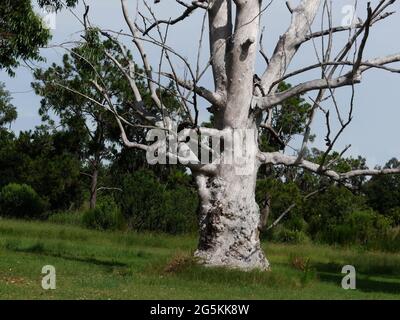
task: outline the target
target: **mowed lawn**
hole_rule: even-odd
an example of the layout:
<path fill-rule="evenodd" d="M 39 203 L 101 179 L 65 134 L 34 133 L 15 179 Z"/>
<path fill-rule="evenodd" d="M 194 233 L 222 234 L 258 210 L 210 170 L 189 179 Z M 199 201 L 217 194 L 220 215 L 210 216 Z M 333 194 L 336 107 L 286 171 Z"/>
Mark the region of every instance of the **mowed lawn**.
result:
<path fill-rule="evenodd" d="M 0 299 L 375 299 L 400 299 L 400 254 L 369 252 L 358 249 L 347 249 L 316 245 L 288 245 L 265 243 L 264 247 L 272 266 L 272 272 L 244 272 L 198 266 L 190 257 L 196 245 L 196 236 L 174 236 L 155 234 L 97 232 L 66 225 L 58 225 L 42 222 L 25 222 L 0 219 Z M 354 265 L 357 271 L 357 290 L 341 289 L 342 265 Z M 45 290 L 41 288 L 42 270 L 43 265 L 53 265 L 56 269 L 56 290 Z"/>

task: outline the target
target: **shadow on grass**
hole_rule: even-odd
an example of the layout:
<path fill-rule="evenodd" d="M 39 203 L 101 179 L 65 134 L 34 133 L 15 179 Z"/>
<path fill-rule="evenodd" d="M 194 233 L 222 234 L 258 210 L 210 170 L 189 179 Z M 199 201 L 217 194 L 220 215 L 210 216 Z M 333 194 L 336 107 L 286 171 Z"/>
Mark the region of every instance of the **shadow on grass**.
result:
<path fill-rule="evenodd" d="M 357 272 L 356 285 L 357 290 L 360 290 L 366 292 L 380 292 L 385 293 L 400 294 L 400 282 L 396 282 L 393 278 L 389 278 L 387 274 L 379 274 L 378 271 L 382 271 L 387 270 L 384 266 L 369 266 L 366 272 Z M 335 263 L 318 263 L 313 265 L 317 271 L 318 276 L 321 281 L 331 282 L 336 284 L 340 288 L 342 280 L 345 275 L 340 272 L 343 266 Z M 377 277 L 386 278 L 386 280 L 371 279 L 370 277 Z M 389 274 L 394 274 L 397 272 L 389 272 Z"/>
<path fill-rule="evenodd" d="M 55 252 L 51 252 L 47 251 L 41 243 L 36 243 L 32 245 L 24 248 L 12 246 L 7 246 L 7 249 L 17 252 L 26 253 L 30 253 L 47 256 L 59 258 L 66 260 L 92 264 L 107 267 L 128 267 L 128 264 L 113 260 L 110 261 L 97 259 L 92 257 L 82 257 L 70 255 L 65 253 Z"/>
<path fill-rule="evenodd" d="M 356 270 L 363 274 L 370 276 L 385 277 L 393 278 L 394 277 L 400 278 L 400 269 L 398 263 L 386 263 L 381 261 L 380 264 L 372 262 L 363 262 L 349 261 L 348 265 L 349 264 L 356 266 Z M 319 270 L 329 272 L 340 273 L 343 266 L 343 264 L 339 264 L 334 262 L 327 263 L 320 263 L 314 264 Z"/>

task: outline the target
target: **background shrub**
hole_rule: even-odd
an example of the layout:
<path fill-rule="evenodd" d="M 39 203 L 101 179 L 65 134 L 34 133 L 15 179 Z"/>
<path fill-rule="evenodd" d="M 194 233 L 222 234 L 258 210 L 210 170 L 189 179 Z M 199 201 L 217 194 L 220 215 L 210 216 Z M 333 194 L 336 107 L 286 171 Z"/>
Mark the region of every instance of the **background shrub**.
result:
<path fill-rule="evenodd" d="M 345 225 L 349 218 L 348 218 L 353 212 L 366 210 L 367 206 L 363 197 L 354 194 L 346 188 L 344 187 L 331 186 L 324 192 L 317 195 L 305 203 L 304 207 L 303 207 L 305 220 L 308 222 L 310 236 L 314 239 L 329 243 L 335 243 L 343 237 L 345 233 L 352 233 Z"/>
<path fill-rule="evenodd" d="M 394 226 L 400 226 L 400 207 L 396 207 L 389 210 L 386 215 L 391 219 L 393 227 Z"/>
<path fill-rule="evenodd" d="M 36 193 L 34 189 L 27 185 L 23 184 L 10 183 L 1 189 L 0 195 L 0 215 L 8 217 L 21 218 L 40 218 L 41 214 L 46 210 L 46 204 L 44 200 Z"/>
<path fill-rule="evenodd" d="M 152 171 L 142 170 L 124 178 L 122 187 L 123 191 L 120 196 L 119 201 L 121 208 L 130 228 L 140 231 L 143 230 L 160 231 L 174 234 L 178 233 L 189 232 L 196 230 L 197 224 L 196 212 L 198 204 L 198 199 L 196 191 L 190 185 L 190 177 L 179 171 L 171 173 L 166 182 L 162 183 L 158 180 Z"/>
<path fill-rule="evenodd" d="M 297 230 L 292 230 L 288 228 L 281 226 L 279 226 L 272 234 L 272 240 L 275 242 L 280 242 L 296 244 L 305 244 L 310 242 L 310 240 L 308 236 L 307 236 L 305 232 Z"/>
<path fill-rule="evenodd" d="M 371 240 L 368 244 L 368 248 L 370 249 L 381 250 L 391 252 L 400 252 L 400 227 L 394 227 L 396 228 L 391 228 L 389 229 L 385 232 L 380 234 L 377 238 L 372 241 Z"/>
<path fill-rule="evenodd" d="M 163 217 L 158 213 L 159 209 L 162 205 L 164 188 L 157 180 L 154 174 L 148 171 L 138 171 L 133 174 L 125 177 L 122 186 L 123 192 L 119 200 L 124 215 L 130 228 L 138 230 L 155 230 L 160 223 L 159 222 Z"/>
<path fill-rule="evenodd" d="M 345 245 L 352 244 L 357 244 L 366 245 L 371 242 L 382 236 L 389 230 L 391 223 L 390 219 L 379 214 L 370 209 L 363 210 L 357 210 L 346 215 L 340 223 L 328 224 L 324 230 L 324 232 L 319 235 L 323 241 L 331 244 L 335 243 Z"/>
<path fill-rule="evenodd" d="M 82 222 L 85 227 L 93 229 L 102 230 L 113 230 L 122 229 L 124 226 L 124 218 L 122 214 L 120 209 L 112 197 L 106 197 L 99 200 L 97 204 L 96 208 L 85 211 L 82 218 Z"/>
<path fill-rule="evenodd" d="M 180 186 L 179 186 L 174 189 L 166 191 L 164 194 L 164 199 L 162 207 L 160 209 L 159 213 L 163 218 L 161 222 L 161 228 L 166 232 L 174 234 L 195 231 L 197 228 L 197 217 L 196 213 L 198 205 L 198 200 L 197 195 L 193 190 Z"/>

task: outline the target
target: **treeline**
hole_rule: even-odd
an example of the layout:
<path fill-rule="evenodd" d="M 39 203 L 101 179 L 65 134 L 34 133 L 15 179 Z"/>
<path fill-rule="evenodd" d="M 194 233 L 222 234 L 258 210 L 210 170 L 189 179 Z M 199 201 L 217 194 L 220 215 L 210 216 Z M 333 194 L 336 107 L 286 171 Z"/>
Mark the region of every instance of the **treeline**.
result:
<path fill-rule="evenodd" d="M 92 183 L 86 163 L 80 160 L 77 149 L 76 133 L 65 131 L 49 132 L 46 127 L 41 127 L 32 132 L 23 132 L 17 137 L 12 133 L 0 130 L 0 216 L 13 218 L 50 220 L 56 222 L 74 223 L 97 229 L 108 230 L 122 229 L 149 230 L 172 233 L 194 232 L 196 228 L 196 212 L 198 201 L 191 177 L 181 167 L 150 167 L 145 162 L 144 154 L 140 154 L 135 150 L 125 150 L 117 154 L 107 164 L 101 165 L 97 178 L 97 200 L 94 207 L 90 206 Z M 140 160 L 135 163 L 134 157 Z"/>
<path fill-rule="evenodd" d="M 264 236 L 271 240 L 279 242 L 314 242 L 343 245 L 357 244 L 372 249 L 395 251 L 400 250 L 400 176 L 376 176 L 368 180 L 362 179 L 345 186 L 333 184 L 323 178 L 312 175 L 306 172 L 297 172 L 294 179 L 278 179 L 267 177 L 258 181 L 257 190 L 257 199 L 260 206 L 265 205 L 265 193 L 270 196 L 270 212 L 266 229 L 271 228 L 264 232 Z M 396 159 L 392 159 L 384 166 L 388 168 L 400 165 Z M 280 221 L 275 226 L 271 227 L 276 221 Z"/>

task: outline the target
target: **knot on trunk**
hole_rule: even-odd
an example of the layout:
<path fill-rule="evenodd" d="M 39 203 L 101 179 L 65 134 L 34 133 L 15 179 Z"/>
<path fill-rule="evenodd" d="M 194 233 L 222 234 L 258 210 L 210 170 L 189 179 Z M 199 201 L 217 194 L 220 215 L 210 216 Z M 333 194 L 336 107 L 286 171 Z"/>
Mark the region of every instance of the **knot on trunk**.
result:
<path fill-rule="evenodd" d="M 250 38 L 249 38 L 244 42 L 241 45 L 241 55 L 240 57 L 241 61 L 245 60 L 248 54 L 249 49 L 252 44 L 255 43 L 256 40 L 252 37 Z"/>

